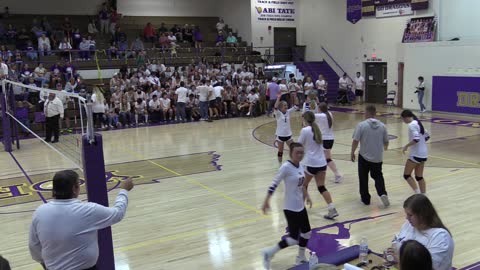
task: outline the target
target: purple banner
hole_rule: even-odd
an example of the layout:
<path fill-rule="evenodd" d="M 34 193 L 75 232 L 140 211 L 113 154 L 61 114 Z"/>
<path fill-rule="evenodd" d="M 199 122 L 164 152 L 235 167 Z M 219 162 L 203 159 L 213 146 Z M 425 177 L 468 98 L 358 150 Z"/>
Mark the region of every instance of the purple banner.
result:
<path fill-rule="evenodd" d="M 480 77 L 464 77 L 442 76 L 433 76 L 432 95 L 432 111 L 438 111 L 480 115 Z"/>
<path fill-rule="evenodd" d="M 347 0 L 347 20 L 354 24 L 361 20 L 362 16 L 362 0 Z"/>

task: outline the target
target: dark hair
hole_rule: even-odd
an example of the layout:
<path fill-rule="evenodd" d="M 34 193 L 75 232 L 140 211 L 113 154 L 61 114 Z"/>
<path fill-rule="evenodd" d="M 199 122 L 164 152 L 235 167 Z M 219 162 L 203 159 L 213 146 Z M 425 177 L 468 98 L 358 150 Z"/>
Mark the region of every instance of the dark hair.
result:
<path fill-rule="evenodd" d="M 431 255 L 427 248 L 420 243 L 415 240 L 408 240 L 403 243 L 400 249 L 400 270 L 413 270 L 417 269 L 426 270 L 432 270 L 433 268 Z"/>
<path fill-rule="evenodd" d="M 295 148 L 303 147 L 304 146 L 300 143 L 296 142 L 292 142 L 289 147 L 290 151 L 290 156 L 293 153 Z"/>
<path fill-rule="evenodd" d="M 204 84 L 206 83 L 206 79 L 201 79 L 201 83 Z"/>
<path fill-rule="evenodd" d="M 406 199 L 403 206 L 404 209 L 409 209 L 417 218 L 421 223 L 429 228 L 442 228 L 446 230 L 450 233 L 450 232 L 443 223 L 430 200 L 425 195 L 419 194 L 415 194 Z"/>
<path fill-rule="evenodd" d="M 9 264 L 8 260 L 7 260 L 0 255 L 0 270 L 11 270 L 10 264 Z"/>
<path fill-rule="evenodd" d="M 161 95 L 162 98 L 166 96 L 168 94 L 165 92 L 164 91 Z"/>
<path fill-rule="evenodd" d="M 152 96 L 152 99 L 157 98 L 157 95 L 156 94 Z"/>
<path fill-rule="evenodd" d="M 366 108 L 366 112 L 373 116 L 377 115 L 376 114 L 376 107 L 373 105 L 368 105 Z"/>
<path fill-rule="evenodd" d="M 328 110 L 328 105 L 326 103 L 322 102 L 319 106 L 321 112 L 326 114 L 328 122 L 329 128 L 332 128 L 333 122 L 332 116 L 331 115 Z"/>
<path fill-rule="evenodd" d="M 139 102 L 139 104 L 143 102 L 143 99 L 139 98 L 135 101 L 137 101 L 138 104 Z"/>
<path fill-rule="evenodd" d="M 403 112 L 402 110 L 401 117 L 404 118 L 411 117 L 417 122 L 420 127 L 420 132 L 423 136 L 425 134 L 425 130 L 423 124 L 421 122 L 413 112 L 409 110 L 404 110 Z"/>
<path fill-rule="evenodd" d="M 424 77 L 423 76 L 419 76 L 418 79 L 419 80 L 424 81 Z"/>
<path fill-rule="evenodd" d="M 180 84 L 181 87 L 184 87 L 185 85 L 184 81 L 181 81 Z"/>
<path fill-rule="evenodd" d="M 65 170 L 57 172 L 54 176 L 53 181 L 53 185 L 52 196 L 56 199 L 72 199 L 74 195 L 73 190 L 75 186 L 79 185 L 79 175 L 75 171 L 71 170 Z"/>
<path fill-rule="evenodd" d="M 189 94 L 189 97 L 194 97 L 194 94 Z"/>

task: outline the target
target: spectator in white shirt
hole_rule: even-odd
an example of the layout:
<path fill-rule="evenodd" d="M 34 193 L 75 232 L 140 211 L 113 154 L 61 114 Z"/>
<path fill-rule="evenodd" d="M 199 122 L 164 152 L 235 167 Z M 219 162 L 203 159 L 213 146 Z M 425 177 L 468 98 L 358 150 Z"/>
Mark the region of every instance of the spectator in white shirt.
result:
<path fill-rule="evenodd" d="M 163 119 L 162 114 L 161 105 L 157 95 L 155 94 L 154 94 L 149 102 L 148 111 L 149 109 L 149 114 L 151 115 L 151 119 L 153 123 L 157 123 Z"/>
<path fill-rule="evenodd" d="M 70 56 L 70 50 L 72 50 L 72 46 L 71 45 L 68 41 L 66 37 L 65 37 L 62 42 L 59 43 L 59 45 L 58 49 L 64 52 L 61 53 L 62 57 L 63 57 L 68 59 Z"/>
<path fill-rule="evenodd" d="M 218 23 L 217 21 L 216 27 L 217 31 L 223 31 L 225 27 L 225 24 L 223 18 L 221 18 L 220 18 Z"/>
<path fill-rule="evenodd" d="M 409 197 L 403 204 L 407 220 L 402 227 L 399 233 L 392 241 L 394 249 L 398 252 L 402 244 L 409 240 L 415 240 L 426 247 L 432 256 L 433 270 L 450 270 L 452 267 L 452 262 L 454 250 L 454 242 L 449 231 L 440 218 L 430 200 L 424 194 L 416 194 Z"/>
<path fill-rule="evenodd" d="M 363 76 L 362 77 L 360 72 L 357 72 L 354 80 L 355 88 L 355 92 L 356 100 L 359 104 L 363 104 L 364 99 L 365 81 L 364 77 Z"/>
<path fill-rule="evenodd" d="M 40 55 L 44 56 L 45 54 L 49 55 L 51 50 L 51 44 L 49 38 L 44 34 L 42 34 L 41 37 L 38 38 L 38 49 L 40 53 Z"/>
<path fill-rule="evenodd" d="M 101 90 L 97 87 L 95 87 L 92 94 L 91 99 L 93 103 L 93 107 L 92 108 L 93 112 L 94 122 L 97 122 L 97 126 L 98 126 L 98 122 L 100 122 L 101 128 L 105 128 L 105 122 L 103 119 L 103 115 L 105 111 L 104 99 L 105 99 L 103 94 Z"/>
<path fill-rule="evenodd" d="M 78 199 L 80 192 L 80 181 L 77 173 L 70 170 L 64 170 L 56 173 L 53 179 L 53 200 L 38 207 L 33 216 L 33 220 L 30 228 L 29 241 L 30 252 L 34 260 L 41 263 L 48 270 L 61 270 L 68 269 L 72 270 L 89 269 L 95 269 L 99 254 L 99 249 L 97 239 L 97 231 L 110 226 L 122 220 L 125 214 L 128 203 L 128 191 L 132 190 L 134 185 L 131 177 L 120 184 L 121 190 L 117 196 L 114 207 L 109 208 L 95 203 L 84 203 Z"/>
<path fill-rule="evenodd" d="M 60 126 L 59 128 L 60 120 L 64 118 L 64 107 L 62 101 L 53 93 L 49 93 L 48 98 L 44 105 L 44 111 L 46 119 L 46 137 L 45 141 L 48 142 L 57 143 L 59 140 Z M 54 140 L 51 142 L 52 134 L 53 133 Z"/>
<path fill-rule="evenodd" d="M 148 124 L 148 120 L 147 105 L 145 100 L 140 98 L 138 98 L 134 104 L 135 114 L 135 120 L 136 126 L 138 126 L 140 121 L 143 119 L 145 124 Z"/>
<path fill-rule="evenodd" d="M 249 106 L 249 110 L 247 114 L 247 116 L 254 115 L 253 110 L 258 101 L 259 97 L 260 96 L 256 93 L 255 89 L 252 89 L 247 97 L 248 102 Z"/>
<path fill-rule="evenodd" d="M 43 87 L 48 80 L 47 70 L 45 68 L 43 64 L 43 63 L 40 62 L 34 71 L 34 79 L 36 82 L 40 82 L 40 87 Z"/>
<path fill-rule="evenodd" d="M 187 101 L 188 89 L 184 88 L 185 84 L 182 80 L 180 83 L 180 87 L 175 91 L 176 97 L 177 95 L 176 112 L 176 120 L 179 121 L 181 120 L 184 124 L 186 120 L 186 105 Z"/>
<path fill-rule="evenodd" d="M 171 101 L 169 98 L 167 93 L 165 91 L 161 96 L 160 101 L 164 117 L 165 122 L 172 121 L 174 120 L 174 113 L 172 108 L 171 107 Z"/>

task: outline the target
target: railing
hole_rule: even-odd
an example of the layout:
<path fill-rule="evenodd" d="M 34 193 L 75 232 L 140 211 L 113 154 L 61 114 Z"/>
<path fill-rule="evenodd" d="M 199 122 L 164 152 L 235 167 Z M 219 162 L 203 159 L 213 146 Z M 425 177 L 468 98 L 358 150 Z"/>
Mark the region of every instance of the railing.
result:
<path fill-rule="evenodd" d="M 321 47 L 322 51 L 325 53 L 336 66 L 337 68 L 341 70 L 343 74 L 339 75 L 340 76 L 344 74 L 347 74 L 347 76 L 353 83 L 353 80 L 348 74 L 340 65 L 326 49 L 322 46 Z"/>

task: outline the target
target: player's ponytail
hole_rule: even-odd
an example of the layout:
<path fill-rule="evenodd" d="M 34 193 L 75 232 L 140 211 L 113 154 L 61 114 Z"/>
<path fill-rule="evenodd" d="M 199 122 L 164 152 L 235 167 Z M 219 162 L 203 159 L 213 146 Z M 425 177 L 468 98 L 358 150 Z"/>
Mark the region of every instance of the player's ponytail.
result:
<path fill-rule="evenodd" d="M 422 123 L 421 122 L 414 113 L 410 110 L 404 110 L 403 112 L 402 110 L 401 117 L 403 118 L 410 117 L 414 119 L 418 124 L 420 128 L 420 132 L 423 136 L 425 133 L 425 129 Z"/>
<path fill-rule="evenodd" d="M 318 126 L 315 121 L 315 114 L 311 111 L 307 111 L 304 115 L 304 119 L 307 124 L 311 126 L 313 134 L 314 140 L 317 144 L 322 144 L 322 134 Z"/>
<path fill-rule="evenodd" d="M 326 114 L 325 115 L 327 116 L 328 124 L 329 128 L 332 128 L 333 122 L 332 116 L 331 115 L 328 110 L 328 105 L 326 103 L 322 102 L 319 107 L 321 112 Z"/>
<path fill-rule="evenodd" d="M 309 95 L 310 101 L 309 106 L 311 111 L 315 111 L 317 107 L 316 100 L 316 96 L 314 92 L 311 92 Z"/>

